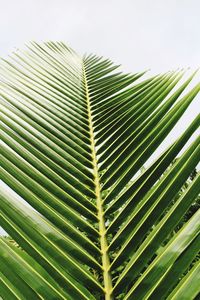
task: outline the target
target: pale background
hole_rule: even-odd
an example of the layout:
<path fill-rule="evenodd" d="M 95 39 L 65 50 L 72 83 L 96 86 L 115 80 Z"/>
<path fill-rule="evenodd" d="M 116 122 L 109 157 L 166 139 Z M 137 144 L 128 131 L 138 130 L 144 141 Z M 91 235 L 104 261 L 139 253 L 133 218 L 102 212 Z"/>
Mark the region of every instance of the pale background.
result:
<path fill-rule="evenodd" d="M 62 40 L 81 54 L 90 52 L 110 58 L 115 62 L 122 64 L 123 70 L 130 72 L 142 71 L 151 68 L 150 75 L 178 68 L 190 68 L 194 70 L 200 67 L 200 0 L 82 0 L 0 0 L 0 56 L 5 56 L 14 50 L 24 46 L 30 40 L 43 41 L 53 40 L 57 41 Z M 162 150 L 167 144 L 175 139 L 187 126 L 199 111 L 199 95 L 187 112 L 163 144 L 156 154 Z M 192 86 L 200 80 L 200 70 Z"/>

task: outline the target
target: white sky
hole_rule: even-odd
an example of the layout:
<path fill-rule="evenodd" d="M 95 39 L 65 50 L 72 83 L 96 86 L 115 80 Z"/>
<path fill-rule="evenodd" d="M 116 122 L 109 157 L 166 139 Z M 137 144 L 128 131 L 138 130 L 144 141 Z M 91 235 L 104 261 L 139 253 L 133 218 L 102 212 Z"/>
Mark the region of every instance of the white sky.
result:
<path fill-rule="evenodd" d="M 151 68 L 150 74 L 167 71 L 173 69 L 191 66 L 192 70 L 200 67 L 200 0 L 95 0 L 0 0 L 0 56 L 5 56 L 17 48 L 23 47 L 24 44 L 31 40 L 41 41 L 54 40 L 54 41 L 61 40 L 65 42 L 81 54 L 87 52 L 105 56 L 110 58 L 116 62 L 122 64 L 124 70 L 131 72 L 142 71 Z M 175 138 L 191 121 L 199 110 L 199 101 L 200 97 L 198 96 L 172 134 L 164 145 L 170 140 Z M 194 82 L 200 81 L 200 70 L 195 81 Z"/>
<path fill-rule="evenodd" d="M 5 55 L 16 47 L 22 47 L 24 43 L 30 40 L 63 40 L 73 48 L 81 53 L 88 52 L 92 52 L 109 57 L 118 62 L 131 71 L 140 70 L 150 68 L 156 71 L 164 71 L 172 68 L 189 66 L 194 67 L 200 66 L 200 0 L 194 0 L 81 0 L 0 0 L 0 56 Z"/>

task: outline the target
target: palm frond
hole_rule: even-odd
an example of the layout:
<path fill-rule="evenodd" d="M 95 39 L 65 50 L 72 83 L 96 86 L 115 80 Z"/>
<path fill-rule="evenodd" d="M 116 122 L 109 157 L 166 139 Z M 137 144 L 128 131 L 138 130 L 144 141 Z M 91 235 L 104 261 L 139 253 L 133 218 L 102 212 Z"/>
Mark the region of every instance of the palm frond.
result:
<path fill-rule="evenodd" d="M 0 62 L 0 135 L 1 139 L 0 156 L 0 177 L 2 182 L 0 186 L 0 225 L 15 240 L 19 248 L 1 236 L 0 241 L 0 296 L 4 299 L 122 299 L 181 299 L 182 295 L 187 295 L 188 299 L 194 299 L 200 291 L 198 283 L 199 266 L 198 251 L 200 246 L 199 231 L 200 227 L 198 210 L 173 234 L 175 229 L 195 201 L 200 191 L 200 174 L 196 176 L 183 194 L 179 196 L 180 190 L 199 162 L 200 152 L 200 138 L 196 133 L 200 124 L 200 114 L 196 117 L 182 134 L 140 174 L 140 170 L 149 160 L 185 112 L 200 90 L 200 83 L 185 93 L 196 72 L 183 82 L 184 71 L 173 71 L 146 79 L 146 72 L 127 74 L 116 71 L 119 67 L 107 59 L 93 55 L 82 57 L 61 42 L 49 42 L 41 44 L 33 42 L 27 46 L 27 50 L 18 51 Z M 197 138 L 186 148 L 185 146 L 194 134 Z"/>

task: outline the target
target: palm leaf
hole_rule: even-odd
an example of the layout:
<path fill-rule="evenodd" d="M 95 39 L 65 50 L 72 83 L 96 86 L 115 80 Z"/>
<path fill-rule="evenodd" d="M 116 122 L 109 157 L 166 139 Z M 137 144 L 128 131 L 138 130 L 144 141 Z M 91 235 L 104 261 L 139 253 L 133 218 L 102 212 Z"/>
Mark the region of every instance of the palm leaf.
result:
<path fill-rule="evenodd" d="M 196 200 L 200 190 L 200 177 L 198 174 L 183 194 L 179 196 L 180 190 L 199 162 L 200 140 L 196 133 L 200 124 L 200 114 L 195 118 L 184 132 L 154 161 L 140 175 L 140 170 L 172 130 L 200 90 L 199 83 L 188 92 L 184 93 L 196 72 L 180 84 L 180 80 L 185 75 L 183 71 L 175 71 L 145 79 L 141 78 L 147 73 L 125 74 L 115 71 L 118 67 L 109 60 L 92 55 L 82 57 L 61 42 L 38 44 L 34 42 L 27 46 L 27 50 L 14 52 L 8 59 L 2 59 L 0 65 L 0 96 L 1 116 L 0 120 L 1 136 L 0 158 L 1 178 L 0 225 L 17 243 L 20 247 L 14 245 L 5 238 L 0 237 L 0 296 L 5 299 L 181 299 L 185 293 L 191 300 L 199 294 L 198 276 L 199 272 L 198 251 L 200 244 L 199 235 L 199 210 L 180 228 L 180 222 Z M 194 134 L 197 138 L 186 147 L 185 146 Z"/>

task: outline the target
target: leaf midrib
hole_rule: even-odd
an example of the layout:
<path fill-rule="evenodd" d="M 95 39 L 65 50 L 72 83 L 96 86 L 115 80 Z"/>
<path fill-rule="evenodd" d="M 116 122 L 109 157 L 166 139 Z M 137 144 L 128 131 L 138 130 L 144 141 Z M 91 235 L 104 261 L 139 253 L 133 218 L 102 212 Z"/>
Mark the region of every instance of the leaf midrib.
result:
<path fill-rule="evenodd" d="M 95 146 L 94 131 L 93 127 L 92 114 L 91 102 L 88 84 L 87 76 L 85 68 L 84 61 L 83 62 L 83 79 L 85 87 L 86 98 L 88 113 L 89 130 L 90 134 L 91 150 L 93 166 L 93 170 L 95 187 L 95 191 L 97 211 L 98 216 L 99 228 L 99 237 L 101 253 L 102 257 L 101 256 L 102 261 L 103 277 L 105 293 L 105 300 L 113 300 L 112 290 L 113 290 L 111 274 L 110 273 L 110 259 L 108 253 L 108 244 L 106 234 L 106 229 L 104 215 L 103 203 L 101 195 L 101 190 L 100 179 L 98 170 L 98 166 Z"/>

